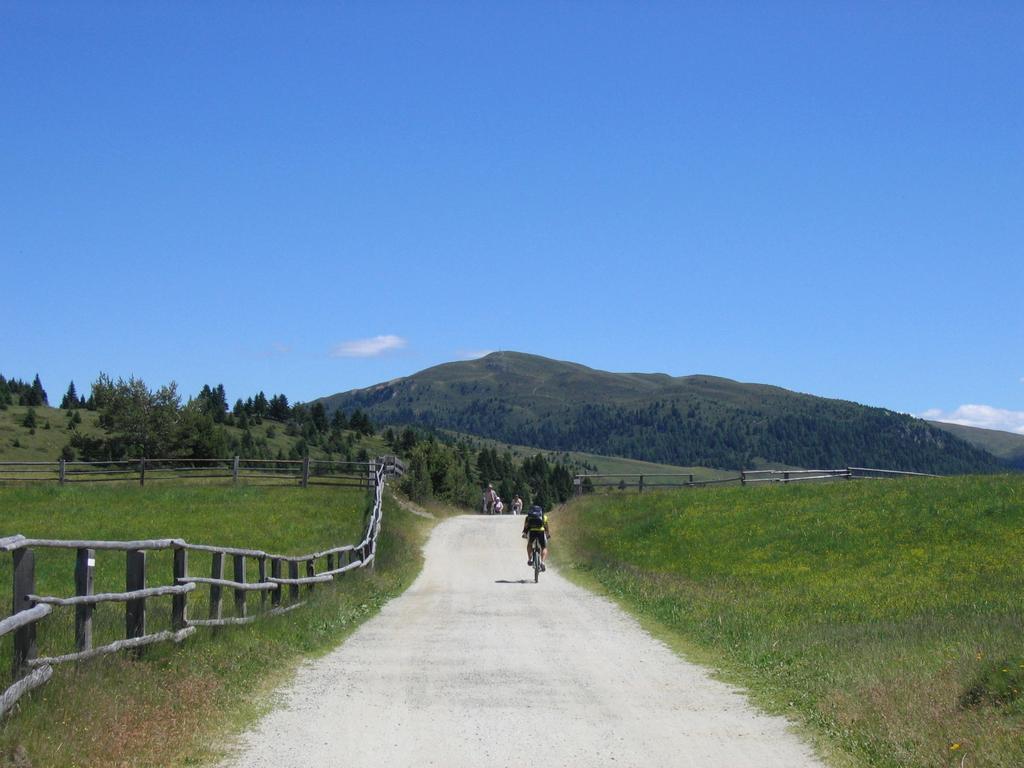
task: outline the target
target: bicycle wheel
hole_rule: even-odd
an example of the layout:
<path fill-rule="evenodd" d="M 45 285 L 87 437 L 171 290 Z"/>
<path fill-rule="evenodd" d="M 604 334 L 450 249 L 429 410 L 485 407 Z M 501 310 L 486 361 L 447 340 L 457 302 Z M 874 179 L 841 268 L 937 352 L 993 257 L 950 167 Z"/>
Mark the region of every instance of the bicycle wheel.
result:
<path fill-rule="evenodd" d="M 535 583 L 539 582 L 539 574 L 541 570 L 541 556 L 539 548 L 535 547 L 533 550 L 533 562 Z"/>

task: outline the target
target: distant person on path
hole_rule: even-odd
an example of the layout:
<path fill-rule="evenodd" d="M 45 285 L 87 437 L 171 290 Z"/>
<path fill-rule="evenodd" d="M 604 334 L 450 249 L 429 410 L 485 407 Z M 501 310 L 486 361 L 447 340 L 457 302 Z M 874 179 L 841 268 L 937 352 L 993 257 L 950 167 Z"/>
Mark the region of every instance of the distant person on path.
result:
<path fill-rule="evenodd" d="M 522 538 L 527 538 L 527 550 L 528 558 L 527 565 L 532 565 L 532 545 L 535 540 L 539 541 L 541 548 L 542 571 L 546 571 L 545 561 L 548 554 L 548 544 L 551 536 L 550 532 L 548 516 L 540 506 L 534 505 L 527 514 L 524 523 Z"/>
<path fill-rule="evenodd" d="M 522 513 L 523 506 L 523 502 L 520 496 L 516 494 L 513 499 L 511 506 L 511 513 L 514 515 L 518 515 Z"/>
<path fill-rule="evenodd" d="M 494 489 L 492 484 L 488 484 L 486 489 L 484 490 L 482 502 L 483 503 L 482 514 L 493 514 L 495 505 L 498 500 L 498 496 Z"/>
<path fill-rule="evenodd" d="M 500 515 L 504 513 L 504 504 L 500 497 L 496 497 L 493 507 L 494 513 Z"/>

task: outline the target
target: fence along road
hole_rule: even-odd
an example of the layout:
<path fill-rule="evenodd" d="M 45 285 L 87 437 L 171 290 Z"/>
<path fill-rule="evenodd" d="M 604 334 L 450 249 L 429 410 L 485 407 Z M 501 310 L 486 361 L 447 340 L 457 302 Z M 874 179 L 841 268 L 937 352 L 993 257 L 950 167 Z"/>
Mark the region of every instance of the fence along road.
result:
<path fill-rule="evenodd" d="M 312 765 L 485 767 L 536 764 L 555 768 L 597 766 L 692 766 L 702 768 L 822 768 L 812 754 L 788 729 L 784 719 L 759 714 L 732 688 L 710 678 L 704 670 L 680 659 L 611 603 L 569 583 L 550 567 L 535 585 L 526 565 L 521 518 L 497 516 L 460 516 L 438 525 L 425 548 L 425 568 L 414 584 L 328 656 L 306 664 L 278 699 L 283 704 L 242 737 L 240 749 L 224 766 L 305 768 Z M 558 546 L 557 513 L 552 522 Z"/>
<path fill-rule="evenodd" d="M 264 616 L 280 615 L 301 606 L 300 589 L 331 581 L 350 570 L 373 565 L 381 527 L 383 486 L 387 476 L 403 474 L 404 466 L 392 456 L 368 464 L 373 481 L 374 501 L 362 542 L 352 545 L 343 545 L 304 555 L 276 555 L 258 550 L 190 543 L 180 539 L 117 541 L 33 539 L 18 534 L 0 539 L 0 551 L 13 553 L 13 614 L 0 621 L 0 636 L 13 635 L 13 676 L 15 681 L 0 697 L 0 716 L 8 712 L 22 696 L 51 679 L 53 666 L 167 641 L 179 643 L 202 627 L 221 627 L 248 624 Z M 35 550 L 42 548 L 75 549 L 74 596 L 35 595 Z M 37 657 L 36 625 L 57 607 L 75 608 L 75 650 L 60 656 Z M 97 550 L 125 552 L 126 566 L 125 592 L 95 594 L 92 585 Z M 91 616 L 97 603 L 125 603 L 125 639 L 94 648 Z M 146 588 L 146 552 L 173 549 L 173 584 Z M 171 630 L 146 633 L 146 599 L 172 597 Z M 209 619 L 189 619 L 187 596 L 201 584 L 210 588 Z M 189 552 L 211 555 L 210 578 L 189 574 Z M 233 589 L 235 616 L 223 617 L 223 589 Z M 253 591 L 261 592 L 261 613 L 249 615 L 247 595 Z M 257 561 L 259 582 L 246 582 L 246 559 Z M 233 579 L 225 579 L 224 564 L 226 556 L 232 557 Z M 282 595 L 287 585 L 289 598 L 285 606 Z M 299 564 L 305 564 L 305 575 L 300 575 Z M 288 566 L 288 577 L 283 577 L 282 568 Z M 361 483 L 362 469 L 356 476 Z M 266 607 L 268 592 L 271 608 Z"/>
<path fill-rule="evenodd" d="M 858 480 L 901 477 L 938 477 L 938 475 L 914 472 L 872 468 L 847 467 L 838 469 L 745 470 L 733 477 L 695 480 L 695 473 L 671 473 L 583 474 L 574 476 L 574 486 L 576 495 L 599 488 L 616 488 L 622 490 L 634 487 L 641 493 L 646 489 L 667 488 L 689 488 L 728 484 L 750 485 L 764 483 L 779 483 L 784 484 L 809 481 Z"/>

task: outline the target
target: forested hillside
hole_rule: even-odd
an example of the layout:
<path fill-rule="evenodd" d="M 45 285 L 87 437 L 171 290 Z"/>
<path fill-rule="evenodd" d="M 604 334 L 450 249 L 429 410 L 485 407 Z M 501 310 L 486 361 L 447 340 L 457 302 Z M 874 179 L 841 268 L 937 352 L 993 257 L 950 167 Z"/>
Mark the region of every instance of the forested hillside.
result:
<path fill-rule="evenodd" d="M 920 419 L 883 409 L 806 395 L 771 386 L 744 383 L 708 376 L 671 377 L 663 374 L 617 374 L 521 353 L 499 352 L 474 361 L 447 364 L 367 389 L 338 394 L 321 400 L 328 412 L 361 408 L 379 423 L 412 424 L 447 429 L 550 450 L 590 452 L 685 466 L 694 465 L 734 469 L 772 464 L 808 467 L 869 466 L 947 474 L 997 471 L 1007 467 L 998 458 Z"/>

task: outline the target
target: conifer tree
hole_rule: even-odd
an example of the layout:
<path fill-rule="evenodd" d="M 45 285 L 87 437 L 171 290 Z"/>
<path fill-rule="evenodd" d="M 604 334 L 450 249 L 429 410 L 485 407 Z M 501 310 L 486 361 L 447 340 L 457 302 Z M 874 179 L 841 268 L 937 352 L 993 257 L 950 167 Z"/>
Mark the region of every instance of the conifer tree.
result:
<path fill-rule="evenodd" d="M 72 380 L 61 402 L 60 408 L 68 410 L 73 409 L 79 406 L 79 400 L 73 380 Z"/>
<path fill-rule="evenodd" d="M 319 401 L 314 403 L 310 410 L 310 414 L 313 425 L 318 432 L 327 432 L 327 423 L 326 412 L 323 404 Z"/>
<path fill-rule="evenodd" d="M 47 394 L 42 385 L 38 372 L 35 376 L 31 389 L 31 394 L 32 402 L 27 405 L 40 406 L 48 405 L 48 401 Z"/>

